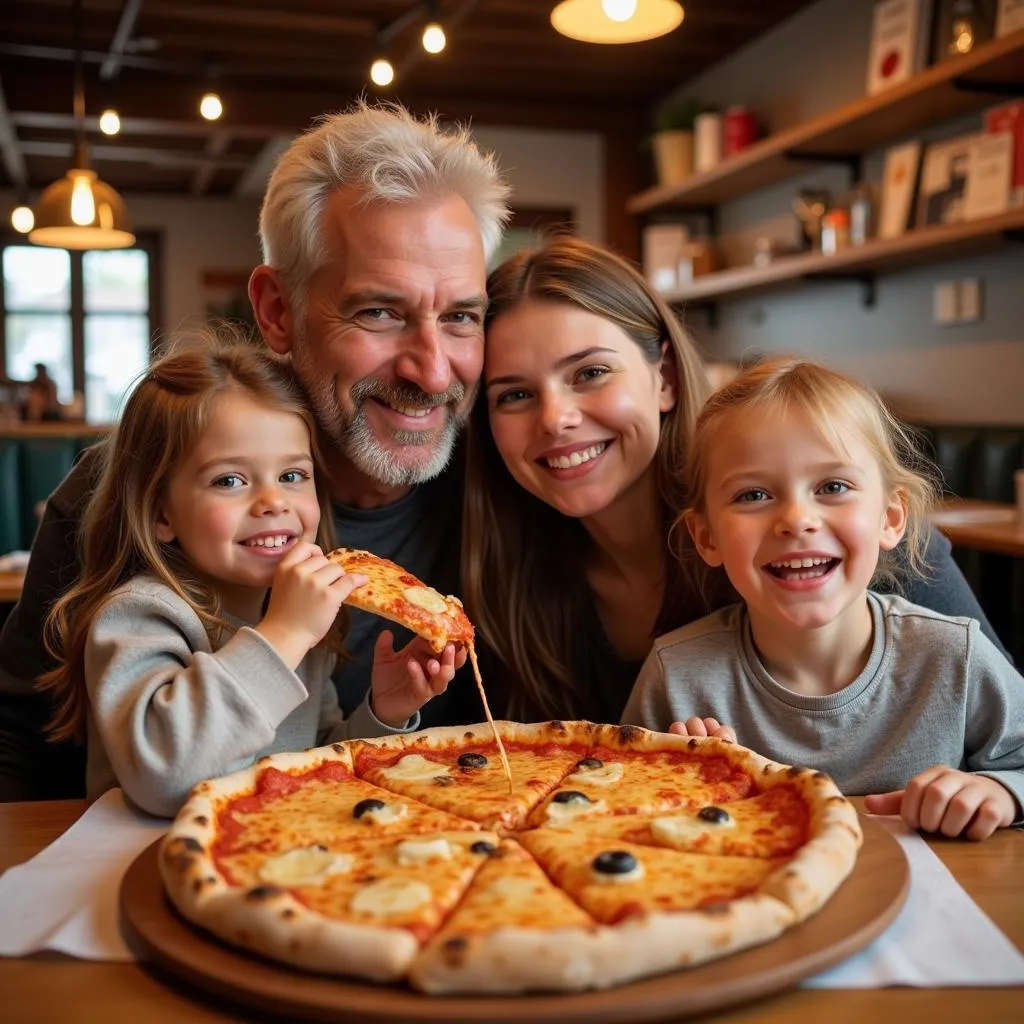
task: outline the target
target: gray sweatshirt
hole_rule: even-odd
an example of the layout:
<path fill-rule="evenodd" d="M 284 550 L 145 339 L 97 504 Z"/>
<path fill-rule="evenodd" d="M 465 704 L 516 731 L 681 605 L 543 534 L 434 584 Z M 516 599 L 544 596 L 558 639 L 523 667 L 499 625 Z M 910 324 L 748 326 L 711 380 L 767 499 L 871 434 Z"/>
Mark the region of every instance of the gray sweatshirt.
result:
<path fill-rule="evenodd" d="M 199 618 L 185 602 L 156 578 L 142 575 L 116 590 L 97 615 L 90 631 L 85 652 L 85 677 L 89 697 L 87 795 L 91 800 L 117 785 L 142 809 L 160 816 L 173 816 L 197 782 L 243 768 L 267 753 L 298 750 L 343 739 L 410 731 L 419 727 L 419 712 L 399 730 L 379 722 L 370 709 L 368 695 L 347 720 L 342 718 L 330 676 L 335 656 L 320 648 L 312 649 L 293 672 L 261 634 L 243 624 L 215 651 Z"/>
<path fill-rule="evenodd" d="M 1024 680 L 983 634 L 974 619 L 947 617 L 893 596 L 868 593 L 874 635 L 869 660 L 862 674 L 842 690 L 825 696 L 807 696 L 787 690 L 769 675 L 755 650 L 745 606 L 736 604 L 659 638 L 643 666 L 621 720 L 663 731 L 674 721 L 711 716 L 734 728 L 739 743 L 775 760 L 828 772 L 845 793 L 857 795 L 901 789 L 916 774 L 937 763 L 993 777 L 1012 792 L 1019 806 L 1024 806 Z"/>

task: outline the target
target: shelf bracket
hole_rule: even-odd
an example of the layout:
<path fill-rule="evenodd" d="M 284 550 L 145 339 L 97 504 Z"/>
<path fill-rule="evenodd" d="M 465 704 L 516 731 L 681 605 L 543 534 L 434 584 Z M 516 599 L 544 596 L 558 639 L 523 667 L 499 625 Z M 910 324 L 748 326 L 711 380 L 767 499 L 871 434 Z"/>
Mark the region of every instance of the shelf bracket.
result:
<path fill-rule="evenodd" d="M 797 161 L 833 164 L 839 164 L 845 166 L 849 169 L 853 183 L 859 182 L 862 178 L 862 158 L 860 153 L 827 153 L 811 151 L 787 150 L 784 155 L 786 159 Z"/>
<path fill-rule="evenodd" d="M 955 89 L 965 92 L 985 93 L 994 95 L 1014 97 L 1024 95 L 1024 80 L 1016 82 L 984 79 L 980 78 L 972 78 L 968 76 L 959 76 L 952 79 L 952 84 Z"/>

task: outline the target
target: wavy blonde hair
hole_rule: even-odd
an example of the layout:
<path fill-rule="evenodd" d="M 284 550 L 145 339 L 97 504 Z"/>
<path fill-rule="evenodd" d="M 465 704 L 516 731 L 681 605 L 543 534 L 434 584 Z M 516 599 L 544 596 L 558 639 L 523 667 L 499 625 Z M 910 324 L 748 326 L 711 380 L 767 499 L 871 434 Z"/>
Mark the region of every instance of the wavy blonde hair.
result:
<path fill-rule="evenodd" d="M 472 413 L 468 433 L 462 560 L 464 596 L 472 617 L 489 650 L 491 676 L 498 672 L 509 696 L 506 714 L 519 718 L 585 716 L 588 707 L 585 672 L 580 670 L 578 644 L 590 596 L 581 570 L 590 548 L 589 536 L 578 520 L 562 515 L 521 487 L 508 471 L 491 435 L 486 398 L 481 394 Z M 696 416 L 710 388 L 694 344 L 670 309 L 631 264 L 607 249 L 578 238 L 563 236 L 509 259 L 492 273 L 488 282 L 488 324 L 531 298 L 579 307 L 619 326 L 636 344 L 649 364 L 658 365 L 667 342 L 678 373 L 678 399 L 673 409 L 663 414 L 654 465 L 665 531 L 682 508 L 685 492 L 683 466 Z M 666 587 L 655 635 L 703 614 L 666 543 Z"/>
<path fill-rule="evenodd" d="M 188 456 L 207 427 L 216 397 L 238 392 L 275 411 L 291 413 L 301 418 L 309 431 L 321 517 L 317 541 L 327 551 L 335 545 L 326 476 L 317 450 L 313 419 L 287 366 L 276 360 L 259 342 L 249 341 L 238 329 L 226 326 L 179 339 L 140 379 L 126 402 L 118 425 L 103 444 L 99 482 L 86 507 L 78 538 L 82 561 L 80 578 L 55 604 L 45 622 L 45 642 L 58 666 L 40 677 L 39 688 L 51 695 L 55 709 L 48 727 L 51 740 L 83 739 L 88 702 L 84 676 L 84 656 L 89 631 L 97 613 L 115 589 L 143 572 L 153 574 L 192 608 L 216 643 L 231 626 L 223 619 L 218 595 L 207 585 L 178 544 L 158 541 L 155 521 L 173 473 Z M 333 630 L 326 642 L 337 650 L 340 638 Z"/>
<path fill-rule="evenodd" d="M 876 456 L 887 493 L 899 494 L 906 508 L 907 524 L 903 542 L 891 551 L 881 551 L 872 585 L 884 584 L 897 589 L 910 576 L 926 578 L 931 568 L 925 556 L 930 532 L 929 514 L 938 494 L 937 473 L 924 454 L 913 430 L 897 419 L 874 389 L 855 379 L 810 361 L 789 357 L 775 357 L 758 363 L 740 373 L 708 400 L 696 422 L 686 466 L 689 489 L 685 507 L 672 529 L 686 533 L 684 519 L 691 512 L 705 514 L 709 456 L 720 428 L 753 407 L 763 414 L 780 416 L 792 411 L 804 414 L 838 453 L 845 449 L 839 431 L 846 424 L 858 432 Z M 721 572 L 694 558 L 687 563 L 702 588 Z"/>

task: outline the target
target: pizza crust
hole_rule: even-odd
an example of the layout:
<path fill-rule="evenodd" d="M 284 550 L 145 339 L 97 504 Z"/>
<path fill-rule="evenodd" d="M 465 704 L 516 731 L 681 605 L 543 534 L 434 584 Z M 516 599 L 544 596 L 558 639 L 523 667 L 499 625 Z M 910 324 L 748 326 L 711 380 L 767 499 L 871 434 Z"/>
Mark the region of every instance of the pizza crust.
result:
<path fill-rule="evenodd" d="M 784 866 L 771 873 L 753 894 L 703 908 L 632 916 L 617 924 L 544 928 L 502 926 L 452 933 L 441 928 L 423 946 L 410 928 L 348 923 L 316 913 L 277 885 L 230 885 L 217 868 L 213 855 L 219 812 L 233 800 L 256 792 L 264 768 L 299 774 L 336 763 L 355 773 L 359 752 L 367 747 L 399 754 L 412 748 L 445 750 L 488 744 L 493 736 L 488 725 L 432 729 L 263 758 L 245 770 L 196 786 L 161 846 L 159 869 L 170 899 L 188 919 L 230 943 L 305 969 L 389 981 L 405 978 L 427 993 L 513 994 L 535 990 L 568 991 L 608 987 L 649 975 L 695 965 L 771 940 L 821 908 L 852 869 L 862 837 L 856 813 L 826 774 L 786 767 L 729 742 L 655 733 L 629 726 L 605 726 L 582 721 L 523 724 L 503 721 L 496 724 L 506 742 L 621 750 L 628 767 L 628 752 L 690 751 L 722 757 L 752 775 L 760 792 L 784 785 L 798 789 L 812 809 L 808 840 Z"/>

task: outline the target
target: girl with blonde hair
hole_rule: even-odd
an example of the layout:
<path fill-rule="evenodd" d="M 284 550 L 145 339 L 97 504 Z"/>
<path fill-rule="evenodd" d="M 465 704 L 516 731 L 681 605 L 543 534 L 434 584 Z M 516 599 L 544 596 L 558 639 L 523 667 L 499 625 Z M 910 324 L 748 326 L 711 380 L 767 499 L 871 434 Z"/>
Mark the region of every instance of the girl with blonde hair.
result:
<path fill-rule="evenodd" d="M 446 687 L 463 655 L 450 646 L 438 661 L 420 639 L 395 653 L 388 632 L 377 642 L 371 692 L 347 720 L 343 721 L 330 675 L 342 643 L 337 623 L 343 600 L 367 578 L 346 573 L 323 553 L 334 546 L 325 478 L 319 472 L 313 420 L 289 370 L 263 349 L 241 340 L 199 337 L 180 345 L 156 361 L 130 394 L 116 429 L 105 445 L 100 483 L 88 502 L 80 537 L 83 570 L 77 583 L 56 603 L 47 621 L 47 640 L 58 666 L 39 681 L 54 701 L 51 737 L 87 739 L 87 794 L 92 798 L 118 784 L 141 809 L 172 816 L 197 781 L 245 766 L 266 753 L 307 747 L 339 738 L 412 730 L 418 726 L 420 706 Z"/>
<path fill-rule="evenodd" d="M 870 387 L 806 360 L 772 360 L 752 367 L 712 396 L 698 418 L 686 462 L 690 493 L 680 518 L 707 567 L 727 577 L 742 601 L 658 638 L 641 671 L 622 721 L 694 735 L 718 735 L 738 741 L 776 760 L 826 771 L 847 794 L 869 794 L 869 811 L 901 815 L 912 827 L 980 840 L 1020 819 L 1024 792 L 1024 681 L 971 618 L 945 616 L 869 587 L 925 573 L 934 476 L 909 435 Z"/>

